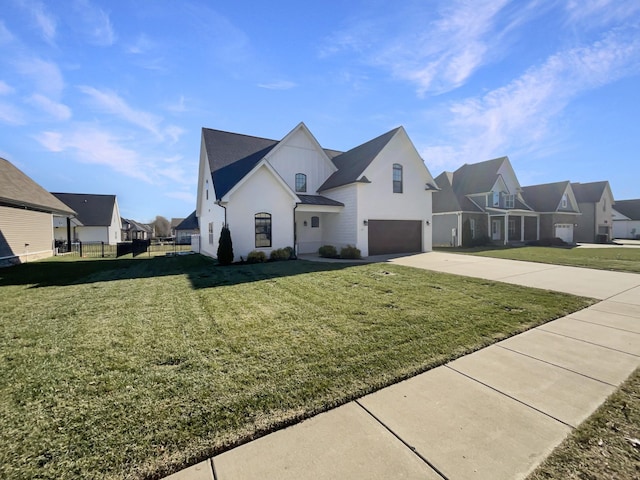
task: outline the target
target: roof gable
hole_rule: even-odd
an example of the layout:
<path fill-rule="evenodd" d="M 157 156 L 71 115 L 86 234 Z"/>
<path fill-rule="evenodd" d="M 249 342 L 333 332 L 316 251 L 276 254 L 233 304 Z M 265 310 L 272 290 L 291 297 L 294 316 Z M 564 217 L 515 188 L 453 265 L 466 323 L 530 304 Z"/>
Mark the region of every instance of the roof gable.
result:
<path fill-rule="evenodd" d="M 199 229 L 199 225 L 198 220 L 196 215 L 196 211 L 194 211 L 180 223 L 175 227 L 175 230 L 194 230 Z"/>
<path fill-rule="evenodd" d="M 27 208 L 65 215 L 75 215 L 74 210 L 54 196 L 38 184 L 7 160 L 0 157 L 0 203 L 18 207 Z"/>
<path fill-rule="evenodd" d="M 342 154 L 334 157 L 332 160 L 338 169 L 323 184 L 318 190 L 322 191 L 360 181 L 362 175 L 365 170 L 402 127 L 398 127 Z"/>
<path fill-rule="evenodd" d="M 570 183 L 578 203 L 596 203 L 601 200 L 608 186 L 608 181 L 599 181 L 601 182 L 581 183 Z"/>
<path fill-rule="evenodd" d="M 498 158 L 473 164 L 465 164 L 453 173 L 453 187 L 458 195 L 465 195 L 491 192 L 497 180 L 500 168 L 505 161 L 508 161 L 508 157 L 500 157 Z"/>
<path fill-rule="evenodd" d="M 567 194 L 568 199 L 572 200 L 571 190 L 571 185 L 569 181 L 551 183 L 528 186 L 522 188 L 523 196 L 528 205 L 538 212 L 557 212 L 560 208 L 563 195 Z M 576 208 L 563 209 L 563 211 L 570 212 L 572 211 L 578 213 Z"/>
<path fill-rule="evenodd" d="M 85 194 L 63 193 L 57 193 L 51 192 L 54 196 L 77 212 L 77 217 L 84 226 L 109 226 L 112 222 L 116 199 L 116 195 Z"/>
<path fill-rule="evenodd" d="M 631 199 L 629 200 L 624 200 L 616 201 L 614 205 L 615 210 L 626 217 L 631 220 L 640 220 L 640 199 Z"/>
<path fill-rule="evenodd" d="M 458 199 L 454 191 L 451 183 L 452 175 L 450 172 L 444 172 L 434 179 L 440 190 L 433 195 L 432 204 L 433 213 L 439 213 L 461 211 L 462 209 Z"/>
<path fill-rule="evenodd" d="M 287 146 L 291 143 L 293 144 L 297 136 L 301 133 L 306 139 L 306 141 L 310 142 L 315 150 L 317 150 L 320 154 L 324 161 L 326 161 L 332 171 L 338 170 L 331 159 L 340 153 L 333 151 L 333 156 L 331 158 L 328 152 L 332 152 L 327 150 L 323 149 L 316 139 L 303 122 L 301 122 L 292 130 L 267 153 L 264 157 L 268 160 L 275 156 L 279 151 Z"/>

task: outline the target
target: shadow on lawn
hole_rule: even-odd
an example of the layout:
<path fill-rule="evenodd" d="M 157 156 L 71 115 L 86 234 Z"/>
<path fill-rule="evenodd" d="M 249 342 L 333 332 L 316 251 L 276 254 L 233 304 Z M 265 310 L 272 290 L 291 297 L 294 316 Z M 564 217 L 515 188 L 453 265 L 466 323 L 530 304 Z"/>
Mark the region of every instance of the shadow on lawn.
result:
<path fill-rule="evenodd" d="M 12 285 L 28 285 L 32 288 L 77 285 L 120 280 L 152 278 L 180 275 L 187 275 L 194 289 L 209 288 L 239 284 L 315 272 L 340 270 L 357 264 L 351 263 L 324 263 L 299 260 L 240 265 L 220 266 L 212 259 L 199 255 L 187 255 L 183 256 L 141 258 L 97 259 L 87 260 L 83 259 L 65 260 L 52 259 L 0 269 L 0 287 Z"/>

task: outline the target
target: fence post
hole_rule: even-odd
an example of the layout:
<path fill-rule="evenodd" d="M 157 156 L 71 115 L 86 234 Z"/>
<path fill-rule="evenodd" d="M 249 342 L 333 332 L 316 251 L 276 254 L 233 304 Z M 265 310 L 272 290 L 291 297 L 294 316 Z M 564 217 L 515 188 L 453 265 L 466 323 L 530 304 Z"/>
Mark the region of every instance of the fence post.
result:
<path fill-rule="evenodd" d="M 77 242 L 79 243 L 79 252 L 81 259 L 83 256 L 83 252 L 82 241 Z"/>
<path fill-rule="evenodd" d="M 102 241 L 101 244 L 101 255 L 103 259 L 105 255 L 104 254 L 104 241 Z"/>

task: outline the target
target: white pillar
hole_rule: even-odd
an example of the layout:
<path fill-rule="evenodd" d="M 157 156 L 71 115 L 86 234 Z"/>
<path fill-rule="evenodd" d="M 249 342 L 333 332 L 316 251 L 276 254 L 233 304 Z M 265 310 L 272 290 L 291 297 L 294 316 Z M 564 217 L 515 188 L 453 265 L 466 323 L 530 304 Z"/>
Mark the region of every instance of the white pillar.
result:
<path fill-rule="evenodd" d="M 505 213 L 504 218 L 504 245 L 507 245 L 508 241 L 508 223 L 509 216 L 508 218 L 508 213 Z"/>
<path fill-rule="evenodd" d="M 524 242 L 525 226 L 525 216 L 521 216 L 521 242 Z"/>

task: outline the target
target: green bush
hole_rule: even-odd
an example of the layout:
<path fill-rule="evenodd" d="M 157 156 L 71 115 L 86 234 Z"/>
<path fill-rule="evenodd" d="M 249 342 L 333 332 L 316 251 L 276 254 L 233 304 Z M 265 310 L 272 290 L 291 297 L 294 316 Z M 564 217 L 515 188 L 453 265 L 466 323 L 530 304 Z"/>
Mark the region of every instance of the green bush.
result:
<path fill-rule="evenodd" d="M 287 253 L 288 257 L 286 258 L 290 259 L 294 258 L 294 250 L 292 247 L 288 246 L 286 247 L 284 247 L 284 249 Z"/>
<path fill-rule="evenodd" d="M 491 244 L 491 240 L 489 236 L 487 235 L 480 235 L 472 239 L 471 246 L 474 247 L 479 247 L 489 245 Z"/>
<path fill-rule="evenodd" d="M 324 245 L 319 248 L 318 252 L 321 257 L 330 258 L 335 258 L 339 255 L 337 255 L 337 251 L 335 247 L 331 245 Z"/>
<path fill-rule="evenodd" d="M 467 248 L 471 247 L 473 243 L 471 224 L 469 219 L 467 219 L 463 222 L 462 229 L 462 247 Z"/>
<path fill-rule="evenodd" d="M 346 245 L 348 246 L 342 248 L 340 252 L 340 258 L 347 259 L 360 259 L 361 257 L 361 251 L 354 246 L 350 245 Z"/>
<path fill-rule="evenodd" d="M 247 263 L 262 263 L 266 261 L 266 254 L 262 251 L 252 250 L 247 256 L 247 260 L 246 258 Z"/>
<path fill-rule="evenodd" d="M 285 248 L 275 249 L 271 251 L 270 256 L 270 260 L 275 261 L 289 260 L 292 250 L 289 246 Z"/>
<path fill-rule="evenodd" d="M 228 265 L 232 263 L 234 258 L 233 248 L 232 243 L 231 236 L 229 228 L 225 224 L 222 228 L 219 240 L 219 245 L 217 251 L 217 256 L 218 262 L 222 265 Z"/>

